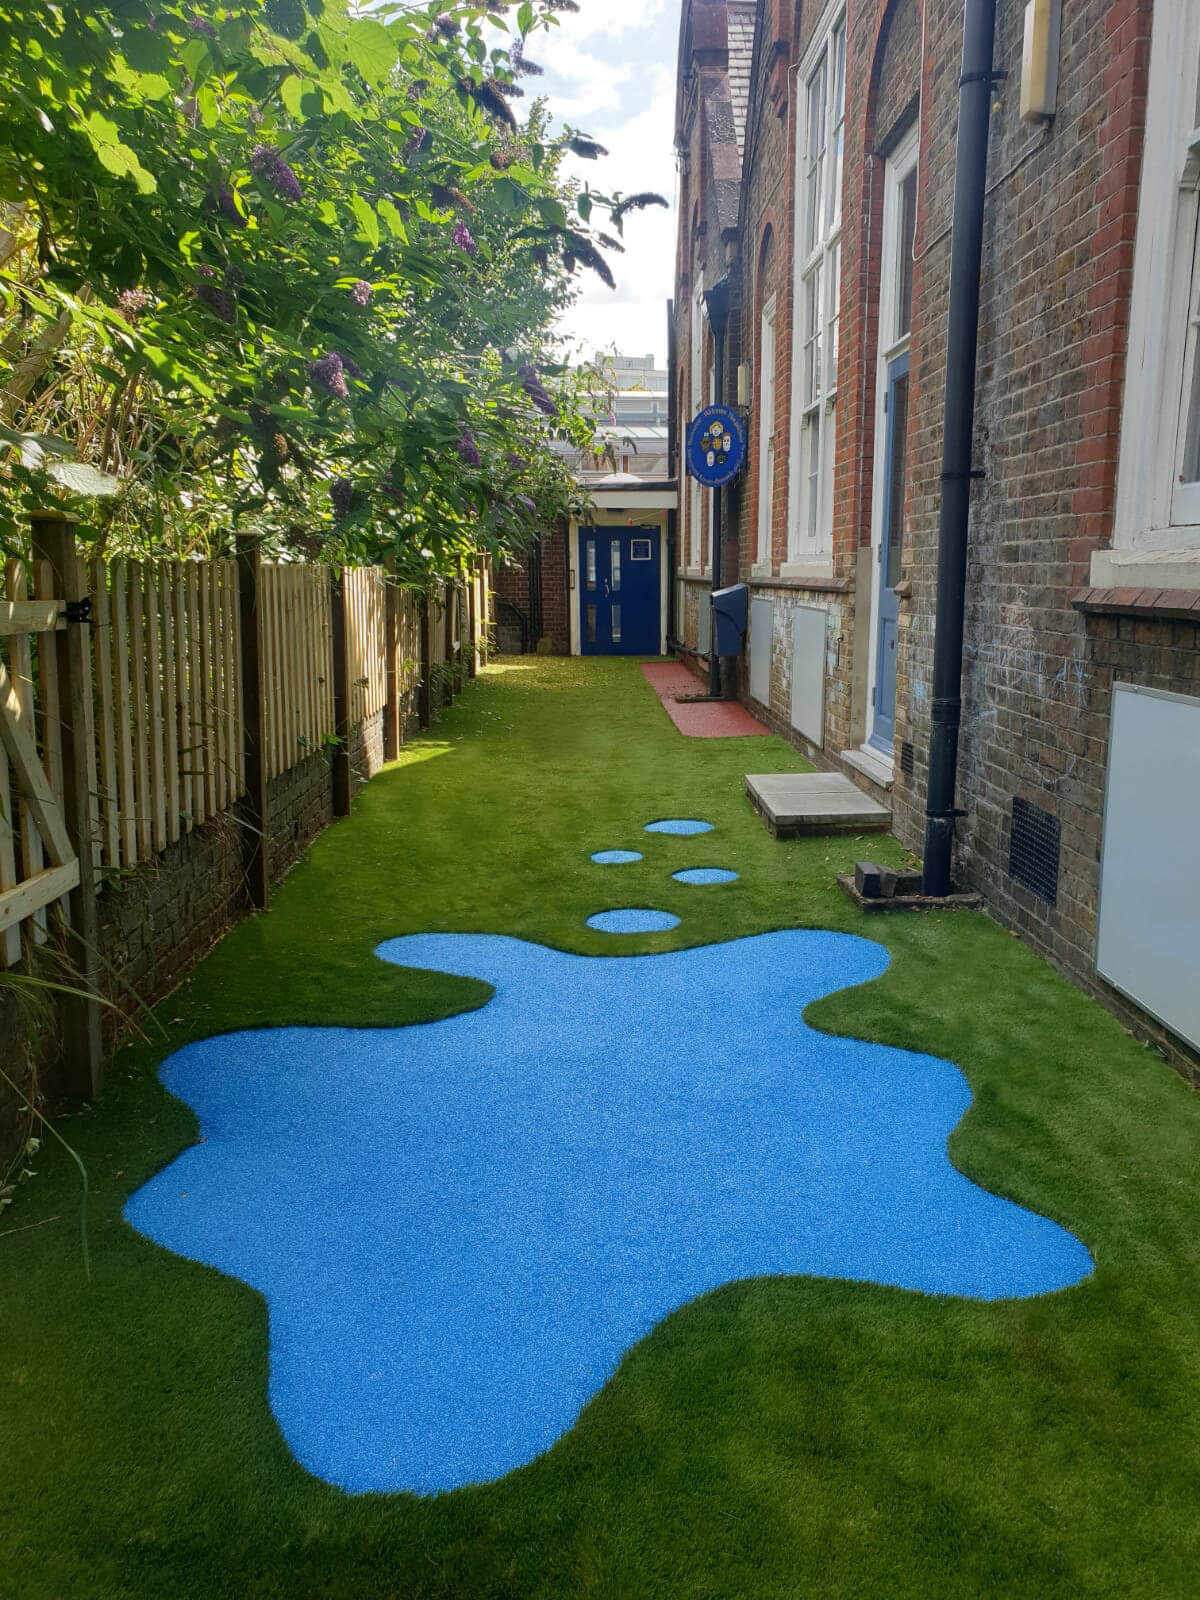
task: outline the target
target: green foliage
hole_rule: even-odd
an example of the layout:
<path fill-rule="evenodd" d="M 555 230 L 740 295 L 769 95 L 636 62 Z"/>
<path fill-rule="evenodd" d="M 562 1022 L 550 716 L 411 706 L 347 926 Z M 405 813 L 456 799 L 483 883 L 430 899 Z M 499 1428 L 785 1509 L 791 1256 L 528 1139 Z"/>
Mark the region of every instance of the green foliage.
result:
<path fill-rule="evenodd" d="M 56 471 L 63 488 L 83 489 L 84 534 L 100 548 L 219 553 L 239 527 L 257 530 L 272 547 L 363 560 L 392 554 L 406 582 L 456 570 L 466 552 L 517 547 L 566 506 L 572 485 L 547 445 L 550 431 L 584 443 L 590 434 L 587 379 L 541 388 L 555 372 L 547 330 L 572 294 L 576 267 L 609 272 L 587 223 L 598 207 L 621 223 L 619 198 L 577 193 L 561 176 L 562 155 L 579 134 L 551 136 L 540 101 L 519 126 L 510 107 L 521 50 L 493 48 L 494 22 L 479 5 L 354 15 L 343 0 L 250 0 L 200 13 L 173 0 L 110 0 L 96 8 L 0 0 L 0 218 L 0 456 L 13 488 L 0 503 L 0 542 L 18 543 L 23 512 L 47 495 L 47 459 L 77 460 L 106 478 Z M 521 6 L 518 38 L 556 26 L 555 1 Z M 55 436 L 52 447 L 24 443 L 32 434 Z"/>

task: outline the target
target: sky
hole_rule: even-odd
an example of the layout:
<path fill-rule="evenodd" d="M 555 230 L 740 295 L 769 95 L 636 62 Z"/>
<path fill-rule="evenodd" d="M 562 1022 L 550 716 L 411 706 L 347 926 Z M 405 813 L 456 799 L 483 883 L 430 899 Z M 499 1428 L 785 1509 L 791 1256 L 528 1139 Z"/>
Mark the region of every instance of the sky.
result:
<path fill-rule="evenodd" d="M 545 93 L 552 115 L 603 144 L 610 154 L 594 162 L 571 158 L 570 172 L 603 193 L 657 191 L 671 203 L 670 211 L 655 206 L 626 216 L 623 253 L 605 252 L 617 284 L 614 293 L 589 269 L 578 269 L 582 295 L 560 322 L 559 331 L 589 359 L 598 348 L 635 356 L 653 352 L 660 368 L 666 365 L 666 302 L 673 292 L 677 176 L 673 144 L 675 69 L 680 11 L 679 0 L 579 0 L 579 14 L 561 13 L 560 27 L 530 38 L 527 54 L 546 70 L 544 77 L 523 79 L 528 97 Z M 607 232 L 602 212 L 594 212 L 592 226 Z"/>

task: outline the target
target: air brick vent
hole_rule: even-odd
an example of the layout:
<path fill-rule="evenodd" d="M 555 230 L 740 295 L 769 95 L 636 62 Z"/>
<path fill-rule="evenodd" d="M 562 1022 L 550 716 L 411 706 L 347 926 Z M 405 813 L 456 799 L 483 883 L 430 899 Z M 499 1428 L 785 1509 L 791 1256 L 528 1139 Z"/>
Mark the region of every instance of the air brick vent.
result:
<path fill-rule="evenodd" d="M 914 772 L 914 750 L 911 742 L 906 740 L 901 742 L 900 753 L 900 770 L 907 777 L 912 777 Z"/>
<path fill-rule="evenodd" d="M 1012 802 L 1009 851 L 1008 876 L 1026 887 L 1052 907 L 1056 904 L 1060 856 L 1060 821 L 1051 814 L 1015 796 Z"/>

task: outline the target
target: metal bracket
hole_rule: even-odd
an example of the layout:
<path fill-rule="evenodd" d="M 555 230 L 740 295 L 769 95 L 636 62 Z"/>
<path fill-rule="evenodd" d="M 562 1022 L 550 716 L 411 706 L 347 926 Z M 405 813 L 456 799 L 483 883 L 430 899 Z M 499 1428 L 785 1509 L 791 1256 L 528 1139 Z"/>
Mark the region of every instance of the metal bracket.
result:
<path fill-rule="evenodd" d="M 81 624 L 90 624 L 92 620 L 92 596 L 85 596 L 77 600 L 65 602 L 64 616 L 66 623 Z"/>
<path fill-rule="evenodd" d="M 965 472 L 941 472 L 939 481 L 946 482 L 955 482 L 967 480 L 983 480 L 986 475 L 985 471 L 976 469 Z"/>
<path fill-rule="evenodd" d="M 1005 81 L 1009 75 L 1007 71 L 1001 70 L 973 72 L 960 77 L 960 88 L 976 82 L 985 81 L 993 85 Z"/>

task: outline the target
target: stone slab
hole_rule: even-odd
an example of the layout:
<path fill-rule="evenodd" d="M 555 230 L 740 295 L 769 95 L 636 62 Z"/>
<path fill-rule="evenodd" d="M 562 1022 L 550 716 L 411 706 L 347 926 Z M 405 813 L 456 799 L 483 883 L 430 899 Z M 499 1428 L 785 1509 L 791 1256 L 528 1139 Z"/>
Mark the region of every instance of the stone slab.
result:
<path fill-rule="evenodd" d="M 890 830 L 892 811 L 864 793 L 843 773 L 812 773 L 752 774 L 745 777 L 746 794 L 760 813 L 773 837 L 789 837 L 804 834 L 852 833 Z"/>
<path fill-rule="evenodd" d="M 953 893 L 945 897 L 927 896 L 919 894 L 897 894 L 891 897 L 871 898 L 864 896 L 857 887 L 854 873 L 837 874 L 838 884 L 858 908 L 864 912 L 952 910 L 982 910 L 983 898 L 981 894 L 972 892 Z"/>

